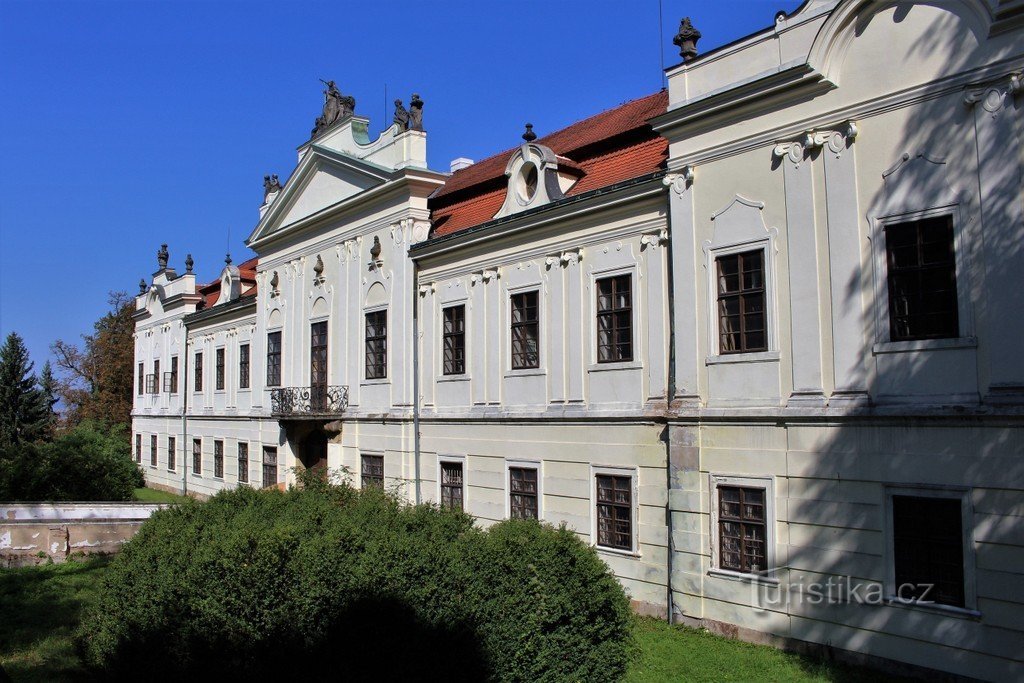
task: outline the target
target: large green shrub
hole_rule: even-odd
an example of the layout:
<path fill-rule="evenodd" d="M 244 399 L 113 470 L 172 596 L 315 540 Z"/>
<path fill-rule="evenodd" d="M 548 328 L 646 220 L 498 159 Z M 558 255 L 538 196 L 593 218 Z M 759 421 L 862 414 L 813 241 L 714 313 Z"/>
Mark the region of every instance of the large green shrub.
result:
<path fill-rule="evenodd" d="M 0 448 L 0 500 L 11 501 L 127 501 L 132 499 L 135 488 L 143 485 L 143 475 L 132 460 L 122 428 L 110 428 L 98 423 L 86 422 L 51 442 L 36 444 L 27 443 L 15 444 Z"/>
<path fill-rule="evenodd" d="M 232 680 L 312 677 L 339 680 L 609 681 L 622 676 L 628 653 L 628 602 L 621 588 L 594 552 L 571 532 L 532 522 L 504 522 L 485 530 L 475 529 L 469 516 L 428 506 L 408 506 L 379 491 L 357 491 L 345 486 L 313 485 L 284 492 L 243 489 L 219 494 L 206 503 L 190 503 L 156 513 L 111 565 L 99 606 L 85 618 L 78 640 L 85 660 L 105 679 L 156 675 L 172 679 L 226 677 Z"/>

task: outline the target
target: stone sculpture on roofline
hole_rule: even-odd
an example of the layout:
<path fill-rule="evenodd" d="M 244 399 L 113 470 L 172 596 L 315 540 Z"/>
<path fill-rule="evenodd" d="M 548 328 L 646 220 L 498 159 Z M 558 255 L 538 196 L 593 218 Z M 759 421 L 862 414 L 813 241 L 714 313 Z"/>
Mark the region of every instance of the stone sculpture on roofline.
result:
<path fill-rule="evenodd" d="M 338 121 L 354 114 L 355 98 L 349 95 L 343 95 L 338 89 L 334 80 L 325 81 L 320 79 L 327 87 L 323 92 L 325 96 L 322 115 L 316 119 L 315 125 L 310 136 L 314 137 L 328 128 Z"/>
<path fill-rule="evenodd" d="M 701 33 L 693 26 L 689 17 L 685 17 L 681 22 L 679 31 L 672 42 L 680 48 L 680 55 L 686 63 L 696 57 L 698 53 L 696 45 L 701 37 Z"/>
<path fill-rule="evenodd" d="M 282 187 L 277 174 L 264 176 L 264 200 L 266 200 L 271 193 L 281 192 Z"/>
<path fill-rule="evenodd" d="M 395 110 L 393 122 L 399 126 L 400 131 L 412 130 L 419 131 L 423 131 L 423 111 L 424 102 L 419 95 L 414 93 L 410 101 L 410 107 L 407 111 L 401 99 L 395 99 Z"/>

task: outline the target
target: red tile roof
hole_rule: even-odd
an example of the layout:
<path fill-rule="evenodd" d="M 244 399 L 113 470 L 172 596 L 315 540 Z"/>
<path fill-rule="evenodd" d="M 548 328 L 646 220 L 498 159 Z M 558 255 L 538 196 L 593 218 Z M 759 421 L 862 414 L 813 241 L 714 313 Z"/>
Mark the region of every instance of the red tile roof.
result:
<path fill-rule="evenodd" d="M 258 257 L 254 257 L 238 265 L 242 295 L 253 295 L 257 294 L 256 267 L 258 263 Z M 202 296 L 202 300 L 198 306 L 197 311 L 213 306 L 219 298 L 220 292 L 220 278 L 214 281 L 197 287 L 197 292 Z"/>
<path fill-rule="evenodd" d="M 559 164 L 582 178 L 565 193 L 572 196 L 651 173 L 664 167 L 667 156 L 667 141 L 655 133 L 647 122 L 651 118 L 665 112 L 667 107 L 667 92 L 661 91 L 596 115 L 535 141 L 552 149 L 559 157 Z M 516 152 L 516 147 L 455 172 L 430 199 L 434 237 L 444 236 L 491 220 L 504 202 L 507 186 L 504 172 L 510 156 Z"/>

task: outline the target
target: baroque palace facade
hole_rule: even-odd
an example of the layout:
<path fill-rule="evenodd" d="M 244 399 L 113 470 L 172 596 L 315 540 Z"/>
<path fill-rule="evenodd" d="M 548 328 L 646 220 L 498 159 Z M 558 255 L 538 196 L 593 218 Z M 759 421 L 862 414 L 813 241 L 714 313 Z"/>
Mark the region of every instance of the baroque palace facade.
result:
<path fill-rule="evenodd" d="M 1024 120 L 1021 95 L 1024 64 L 1024 1 L 904 2 L 811 0 L 765 30 L 702 55 L 695 52 L 699 33 L 685 20 L 677 40 L 684 62 L 667 70 L 668 88 L 539 138 L 529 126 L 520 145 L 477 163 L 457 159 L 450 173 L 428 170 L 419 97 L 374 141 L 350 99 L 328 82 L 324 111 L 285 185 L 268 176 L 259 222 L 247 241 L 257 258 L 224 268 L 218 282 L 197 285 L 190 260 L 178 275 L 162 247 L 158 271 L 137 296 L 135 450 L 150 485 L 206 497 L 231 486 L 286 486 L 298 468 L 343 469 L 356 485 L 394 488 L 411 501 L 462 507 L 485 525 L 512 516 L 568 525 L 597 549 L 640 610 L 753 640 L 837 651 L 986 679 L 1018 679 L 1024 665 L 1024 336 Z"/>

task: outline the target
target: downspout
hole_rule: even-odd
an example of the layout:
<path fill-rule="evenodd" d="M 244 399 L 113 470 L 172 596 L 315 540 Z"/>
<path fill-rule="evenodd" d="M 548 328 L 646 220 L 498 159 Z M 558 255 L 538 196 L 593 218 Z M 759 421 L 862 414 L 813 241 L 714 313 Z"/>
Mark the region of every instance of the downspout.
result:
<path fill-rule="evenodd" d="M 671 413 L 671 407 L 675 394 L 675 333 L 673 255 L 674 237 L 671 233 L 671 190 L 666 186 L 667 209 L 666 218 L 669 230 L 669 236 L 667 260 L 667 288 L 669 336 L 667 393 L 667 412 Z M 666 483 L 667 487 L 666 506 L 667 550 L 667 620 L 670 626 L 674 623 L 673 573 L 674 566 L 673 519 L 671 503 L 672 480 L 671 451 L 671 428 L 667 423 L 666 428 Z"/>
<path fill-rule="evenodd" d="M 413 346 L 412 350 L 413 364 L 413 389 L 414 393 L 413 408 L 414 446 L 415 504 L 419 504 L 421 500 L 420 434 L 420 386 L 419 353 L 418 303 L 419 299 L 418 290 L 418 263 L 412 258 L 413 277 L 412 282 L 412 308 L 413 324 L 412 328 Z"/>
<path fill-rule="evenodd" d="M 187 425 L 188 395 L 189 357 L 188 352 L 188 331 L 187 324 L 183 317 L 182 321 L 184 338 L 183 349 L 183 357 L 180 369 L 182 376 L 182 438 L 181 460 L 182 480 L 181 491 L 183 496 L 188 494 L 187 480 L 189 462 L 186 455 L 188 451 Z"/>

